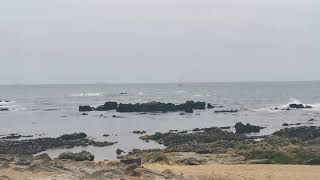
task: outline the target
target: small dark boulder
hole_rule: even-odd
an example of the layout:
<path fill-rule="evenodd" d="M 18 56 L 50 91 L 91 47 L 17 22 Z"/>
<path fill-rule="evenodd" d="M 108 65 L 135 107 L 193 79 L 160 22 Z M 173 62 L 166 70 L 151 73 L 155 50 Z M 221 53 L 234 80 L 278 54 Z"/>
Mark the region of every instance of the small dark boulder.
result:
<path fill-rule="evenodd" d="M 9 108 L 0 108 L 0 111 L 9 111 Z"/>
<path fill-rule="evenodd" d="M 118 103 L 116 102 L 106 102 L 105 104 L 94 109 L 97 111 L 103 111 L 116 110 L 118 106 Z"/>
<path fill-rule="evenodd" d="M 209 109 L 213 109 L 215 107 L 210 103 L 208 103 L 207 108 Z"/>
<path fill-rule="evenodd" d="M 120 149 L 118 149 L 117 148 L 116 153 L 118 156 L 122 154 L 123 153 L 124 153 L 126 152 Z"/>
<path fill-rule="evenodd" d="M 235 113 L 240 112 L 236 109 L 234 110 L 218 110 L 214 112 L 216 113 Z"/>
<path fill-rule="evenodd" d="M 59 137 L 60 139 L 65 140 L 76 140 L 83 139 L 87 138 L 87 134 L 81 132 L 81 133 L 66 134 L 63 135 Z"/>
<path fill-rule="evenodd" d="M 86 106 L 79 106 L 79 111 L 82 112 L 87 112 L 92 111 L 95 109 L 93 107 L 85 105 Z"/>
<path fill-rule="evenodd" d="M 239 134 L 244 134 L 255 133 L 259 133 L 261 129 L 264 129 L 264 127 L 263 127 L 252 125 L 248 123 L 245 125 L 240 122 L 239 122 L 235 125 L 236 133 Z"/>
<path fill-rule="evenodd" d="M 94 156 L 89 152 L 85 151 L 83 151 L 79 153 L 66 152 L 62 153 L 58 156 L 58 159 L 70 160 L 79 161 L 92 161 L 94 160 Z"/>

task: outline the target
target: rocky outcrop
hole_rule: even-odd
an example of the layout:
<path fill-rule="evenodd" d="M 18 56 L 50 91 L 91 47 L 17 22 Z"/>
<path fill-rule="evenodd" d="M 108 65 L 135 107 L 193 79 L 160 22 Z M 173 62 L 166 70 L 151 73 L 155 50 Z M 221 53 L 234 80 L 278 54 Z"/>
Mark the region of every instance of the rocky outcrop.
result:
<path fill-rule="evenodd" d="M 261 129 L 264 129 L 264 127 L 263 127 L 252 125 L 248 123 L 245 125 L 240 122 L 235 125 L 236 133 L 239 134 L 244 134 L 255 133 L 259 133 Z"/>
<path fill-rule="evenodd" d="M 104 111 L 115 110 L 118 112 L 137 112 L 141 113 L 152 112 L 169 112 L 184 111 L 188 113 L 192 113 L 194 109 L 195 110 L 202 110 L 206 109 L 206 103 L 204 102 L 200 102 L 188 101 L 185 103 L 176 105 L 172 103 L 151 102 L 149 103 L 126 104 L 122 103 L 118 104 L 117 102 L 107 102 L 103 105 L 96 108 L 89 106 L 81 106 L 79 107 L 79 111 L 83 112 L 94 111 Z"/>
<path fill-rule="evenodd" d="M 118 106 L 118 103 L 116 102 L 106 102 L 105 104 L 94 109 L 96 111 L 103 111 L 116 110 Z"/>
<path fill-rule="evenodd" d="M 60 154 L 57 159 L 62 159 L 66 160 L 66 159 L 70 160 L 79 161 L 92 161 L 94 160 L 94 156 L 89 152 L 85 151 L 83 151 L 79 153 L 65 152 Z"/>
<path fill-rule="evenodd" d="M 312 107 L 312 106 L 300 104 L 291 104 L 290 103 L 289 108 L 294 109 L 311 109 Z"/>
<path fill-rule="evenodd" d="M 62 148 L 66 147 L 70 148 L 78 146 L 88 146 L 90 145 L 102 147 L 100 146 L 109 146 L 114 144 L 114 142 L 98 142 L 88 139 L 86 134 L 84 133 L 75 133 L 73 134 L 66 134 L 61 136 L 57 138 L 46 138 L 28 139 L 19 141 L 17 140 L 1 140 L 0 143 L 0 154 L 35 154 L 49 149 L 56 148 Z"/>
<path fill-rule="evenodd" d="M 79 106 L 79 111 L 82 112 L 87 112 L 95 110 L 94 109 L 94 108 L 86 105 L 84 106 Z"/>

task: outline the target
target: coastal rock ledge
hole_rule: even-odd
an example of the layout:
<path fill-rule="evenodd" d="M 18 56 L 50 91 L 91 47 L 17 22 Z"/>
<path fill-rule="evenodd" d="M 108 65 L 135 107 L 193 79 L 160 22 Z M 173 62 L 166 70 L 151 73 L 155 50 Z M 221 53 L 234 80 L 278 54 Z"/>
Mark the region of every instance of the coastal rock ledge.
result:
<path fill-rule="evenodd" d="M 86 105 L 84 106 L 79 106 L 79 111 L 81 112 L 96 111 L 104 111 L 115 110 L 118 112 L 172 112 L 183 111 L 189 113 L 193 113 L 193 110 L 202 110 L 206 109 L 206 104 L 207 103 L 198 101 L 198 102 L 191 101 L 187 101 L 187 102 L 180 104 L 166 103 L 158 102 L 142 103 L 130 104 L 132 103 L 126 104 L 122 103 L 118 104 L 117 102 L 106 102 L 104 105 L 96 107 L 97 108 Z"/>

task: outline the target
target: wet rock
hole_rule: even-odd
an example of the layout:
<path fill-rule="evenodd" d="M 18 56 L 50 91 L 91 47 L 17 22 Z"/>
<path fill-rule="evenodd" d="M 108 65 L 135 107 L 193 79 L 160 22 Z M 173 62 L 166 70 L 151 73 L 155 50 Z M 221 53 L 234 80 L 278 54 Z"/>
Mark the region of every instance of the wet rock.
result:
<path fill-rule="evenodd" d="M 1 139 L 18 139 L 22 138 L 22 135 L 16 134 L 8 134 L 10 135 L 0 138 Z"/>
<path fill-rule="evenodd" d="M 79 153 L 66 152 L 62 153 L 58 156 L 58 159 L 62 159 L 66 160 L 66 159 L 70 160 L 79 161 L 92 161 L 94 160 L 94 156 L 89 152 L 85 151 L 83 151 Z"/>
<path fill-rule="evenodd" d="M 88 136 L 84 133 L 75 133 L 71 134 L 66 134 L 59 137 L 60 139 L 65 140 L 77 140 L 82 139 L 87 137 Z"/>
<path fill-rule="evenodd" d="M 3 111 L 9 111 L 9 108 L 0 108 L 0 112 Z"/>
<path fill-rule="evenodd" d="M 291 125 L 287 123 L 283 123 L 282 126 L 289 126 Z"/>
<path fill-rule="evenodd" d="M 301 126 L 303 127 L 299 127 L 287 128 L 283 129 L 272 134 L 282 137 L 291 138 L 299 138 L 303 140 L 310 140 L 315 139 L 320 137 L 320 127 L 312 126 L 309 127 L 305 126 Z"/>
<path fill-rule="evenodd" d="M 107 142 L 109 141 L 99 142 L 91 141 L 90 140 L 89 145 L 93 145 L 95 147 L 102 147 L 111 146 L 117 143 L 118 142 Z"/>
<path fill-rule="evenodd" d="M 144 131 L 133 131 L 134 134 L 146 134 L 148 132 Z"/>
<path fill-rule="evenodd" d="M 117 156 L 119 156 L 123 153 L 124 153 L 126 152 L 120 149 L 117 149 L 116 152 Z"/>
<path fill-rule="evenodd" d="M 213 109 L 215 107 L 210 103 L 208 103 L 207 108 L 209 109 Z"/>
<path fill-rule="evenodd" d="M 289 108 L 294 109 L 308 109 L 312 108 L 312 106 L 306 105 L 306 106 L 302 104 L 291 104 L 290 103 Z"/>
<path fill-rule="evenodd" d="M 218 110 L 214 112 L 216 113 L 235 113 L 240 112 L 236 109 L 234 110 Z"/>
<path fill-rule="evenodd" d="M 86 105 L 84 106 L 79 106 L 79 111 L 82 112 L 87 112 L 95 110 L 94 109 L 94 108 Z"/>
<path fill-rule="evenodd" d="M 107 134 L 103 134 L 103 137 L 108 137 L 111 136 Z"/>
<path fill-rule="evenodd" d="M 87 113 L 82 113 L 81 115 L 85 116 L 89 115 Z"/>
<path fill-rule="evenodd" d="M 240 122 L 235 125 L 236 133 L 239 134 L 243 134 L 256 133 L 260 132 L 261 129 L 264 129 L 264 127 L 263 127 L 252 125 L 248 123 L 245 125 Z"/>
<path fill-rule="evenodd" d="M 97 111 L 103 111 L 116 110 L 118 106 L 118 103 L 116 102 L 106 102 L 105 104 L 94 109 Z"/>
<path fill-rule="evenodd" d="M 58 148 L 70 147 L 70 148 L 78 146 L 87 146 L 95 144 L 95 141 L 90 140 L 88 139 L 86 134 L 84 133 L 76 133 L 72 134 L 66 134 L 61 136 L 57 138 L 46 138 L 28 139 L 19 141 L 17 140 L 4 140 L 0 141 L 0 154 L 24 154 L 28 155 L 30 154 L 34 154 L 45 151 L 49 149 Z"/>

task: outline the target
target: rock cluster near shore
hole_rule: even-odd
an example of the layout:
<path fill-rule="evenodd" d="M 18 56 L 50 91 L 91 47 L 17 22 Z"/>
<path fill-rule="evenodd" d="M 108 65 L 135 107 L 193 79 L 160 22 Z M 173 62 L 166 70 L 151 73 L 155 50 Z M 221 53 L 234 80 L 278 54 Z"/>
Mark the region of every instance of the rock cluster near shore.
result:
<path fill-rule="evenodd" d="M 56 148 L 70 148 L 78 146 L 87 146 L 91 145 L 97 147 L 110 146 L 116 143 L 117 142 L 97 142 L 89 139 L 85 133 L 76 133 L 72 134 L 66 134 L 61 136 L 57 138 L 41 138 L 33 139 L 19 140 L 21 141 L 15 140 L 0 140 L 0 154 L 34 154 L 39 153 L 46 150 Z"/>
<path fill-rule="evenodd" d="M 115 110 L 118 112 L 172 112 L 183 111 L 188 113 L 192 113 L 194 109 L 195 110 L 202 110 L 206 109 L 206 104 L 205 102 L 201 102 L 187 101 L 188 102 L 176 105 L 172 103 L 151 102 L 149 103 L 124 104 L 122 103 L 118 104 L 117 102 L 107 102 L 103 105 L 95 108 L 96 107 L 86 106 L 80 106 L 79 109 L 80 112 L 97 111 L 104 111 Z M 211 108 L 211 105 L 208 107 Z"/>
<path fill-rule="evenodd" d="M 320 164 L 320 127 L 310 126 L 311 127 L 304 126 L 302 127 L 288 128 L 276 132 L 268 136 L 248 136 L 226 131 L 220 128 L 214 127 L 210 128 L 198 129 L 191 131 L 172 132 L 164 133 L 157 133 L 150 135 L 142 136 L 141 139 L 146 140 L 152 140 L 165 145 L 166 149 L 160 151 L 165 153 L 174 152 L 195 152 L 199 154 L 233 154 L 236 156 L 243 156 L 247 162 L 252 162 L 261 163 L 266 162 L 280 164 L 308 164 L 312 165 L 316 164 Z M 140 155 L 143 154 L 140 150 Z"/>

